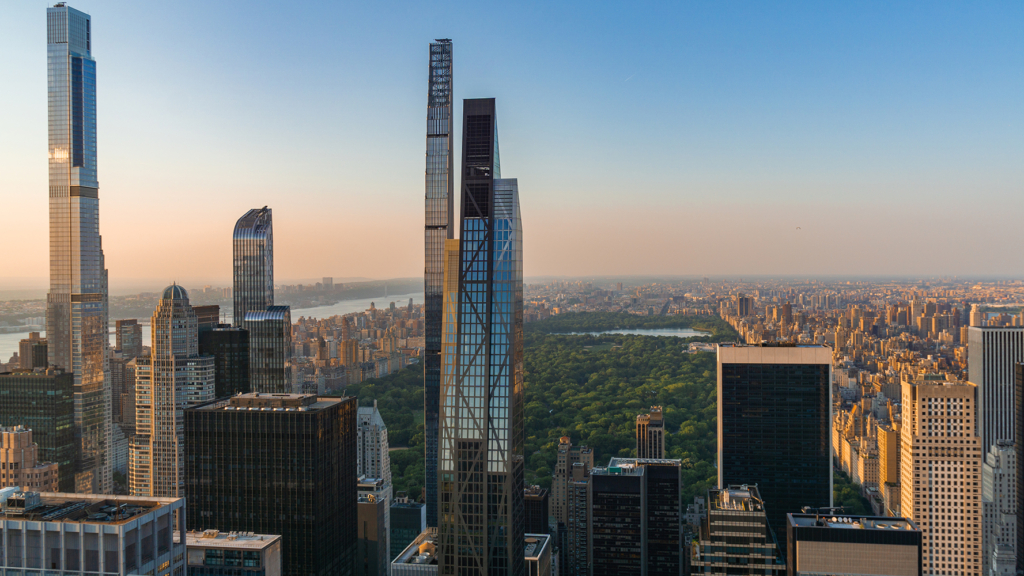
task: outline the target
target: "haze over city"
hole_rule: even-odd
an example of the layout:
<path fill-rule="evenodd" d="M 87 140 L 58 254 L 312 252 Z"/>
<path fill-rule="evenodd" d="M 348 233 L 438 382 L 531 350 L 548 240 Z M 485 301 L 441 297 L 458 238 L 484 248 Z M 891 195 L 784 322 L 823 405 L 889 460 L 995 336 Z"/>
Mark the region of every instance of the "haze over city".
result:
<path fill-rule="evenodd" d="M 269 205 L 276 211 L 278 278 L 417 276 L 422 273 L 423 101 L 427 79 L 422 48 L 436 37 L 457 38 L 455 99 L 498 94 L 504 169 L 524 183 L 526 276 L 599 274 L 1006 275 L 1024 265 L 1017 214 L 1024 208 L 1024 115 L 1019 101 L 1024 85 L 1024 6 L 1020 2 L 897 4 L 886 3 L 753 5 L 740 3 L 526 4 L 515 5 L 435 4 L 112 3 L 97 0 L 78 7 L 93 14 L 101 85 L 98 100 L 102 236 L 113 293 L 123 284 L 163 286 L 170 280 L 225 283 L 230 277 L 230 223 L 250 207 Z M 9 5 L 0 26 L 0 47 L 7 63 L 0 107 L 0 184 L 8 217 L 0 231 L 0 245 L 7 246 L 4 283 L 46 287 L 47 256 L 45 67 L 39 45 L 46 34 L 39 1 Z M 460 117 L 456 117 L 454 148 L 459 149 Z"/>

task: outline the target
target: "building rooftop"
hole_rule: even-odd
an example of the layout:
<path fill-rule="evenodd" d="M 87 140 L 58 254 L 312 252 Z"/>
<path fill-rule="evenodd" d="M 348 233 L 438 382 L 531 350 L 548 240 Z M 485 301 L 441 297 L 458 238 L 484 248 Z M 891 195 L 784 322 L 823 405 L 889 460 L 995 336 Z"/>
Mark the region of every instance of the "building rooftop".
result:
<path fill-rule="evenodd" d="M 90 524 L 122 524 L 150 512 L 184 500 L 176 498 L 147 498 L 141 497 L 39 492 L 24 492 L 9 489 L 0 491 L 0 519 L 11 520 L 58 522 L 72 522 Z"/>
<path fill-rule="evenodd" d="M 540 558 L 544 554 L 545 550 L 550 544 L 550 536 L 545 534 L 524 534 L 524 555 L 527 560 Z"/>
<path fill-rule="evenodd" d="M 338 397 L 319 397 L 313 394 L 267 393 L 252 392 L 245 394 L 240 394 L 227 399 L 221 399 L 196 406 L 194 410 L 241 411 L 309 412 L 321 410 L 341 402 L 346 398 Z"/>
<path fill-rule="evenodd" d="M 271 535 L 255 534 L 251 532 L 223 532 L 213 529 L 201 531 L 190 531 L 186 533 L 186 547 L 191 548 L 213 548 L 218 547 L 236 549 L 262 550 L 281 540 L 281 535 Z M 177 531 L 174 535 L 177 539 Z"/>
<path fill-rule="evenodd" d="M 827 514 L 787 514 L 788 521 L 792 526 L 807 527 L 815 527 L 831 529 L 891 530 L 917 531 L 919 529 L 915 523 L 908 519 L 891 517 L 880 517 L 833 515 L 831 512 Z"/>
<path fill-rule="evenodd" d="M 764 506 L 756 485 L 730 485 L 726 489 L 709 490 L 709 510 L 722 510 L 756 512 L 764 512 Z"/>
<path fill-rule="evenodd" d="M 392 564 L 412 564 L 437 565 L 436 551 L 437 541 L 437 528 L 429 528 L 422 532 L 393 560 Z"/>

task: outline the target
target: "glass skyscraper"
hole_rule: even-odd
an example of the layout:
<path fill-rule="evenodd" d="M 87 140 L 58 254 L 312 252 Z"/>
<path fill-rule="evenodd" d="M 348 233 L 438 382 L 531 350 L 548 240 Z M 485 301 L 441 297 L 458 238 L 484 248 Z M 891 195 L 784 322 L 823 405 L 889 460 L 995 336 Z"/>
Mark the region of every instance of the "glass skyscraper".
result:
<path fill-rule="evenodd" d="M 441 377 L 442 292 L 445 240 L 453 238 L 453 226 L 454 199 L 452 171 L 453 159 L 451 136 L 453 130 L 452 89 L 452 42 L 446 38 L 430 44 L 425 186 L 425 270 L 424 283 L 425 305 L 424 392 L 425 411 L 426 473 L 425 493 L 428 526 L 437 527 L 437 461 L 439 400 Z"/>
<path fill-rule="evenodd" d="M 249 371 L 252 391 L 266 393 L 288 393 L 292 391 L 291 365 L 292 346 L 290 306 L 270 306 L 261 311 L 249 311 L 244 320 L 249 333 L 249 356 L 250 360 Z"/>
<path fill-rule="evenodd" d="M 274 303 L 272 210 L 266 207 L 250 210 L 237 221 L 233 235 L 233 311 L 234 327 L 244 327 L 246 313 L 250 311 L 264 311 Z"/>
<path fill-rule="evenodd" d="M 91 16 L 61 3 L 47 10 L 48 151 L 50 240 L 50 288 L 47 299 L 47 334 L 49 363 L 74 373 L 75 436 L 77 445 L 75 488 L 78 492 L 111 493 L 111 465 L 109 456 L 111 411 L 107 374 L 108 322 L 108 280 L 100 238 L 97 168 L 96 65 L 91 53 Z"/>
<path fill-rule="evenodd" d="M 457 274 L 457 295 L 443 314 L 455 320 L 446 323 L 440 405 L 439 512 L 439 572 L 446 576 L 524 576 L 523 343 L 522 232 L 516 179 L 500 179 L 495 99 L 464 100 L 463 145 L 462 214 L 457 268 L 448 270 Z"/>

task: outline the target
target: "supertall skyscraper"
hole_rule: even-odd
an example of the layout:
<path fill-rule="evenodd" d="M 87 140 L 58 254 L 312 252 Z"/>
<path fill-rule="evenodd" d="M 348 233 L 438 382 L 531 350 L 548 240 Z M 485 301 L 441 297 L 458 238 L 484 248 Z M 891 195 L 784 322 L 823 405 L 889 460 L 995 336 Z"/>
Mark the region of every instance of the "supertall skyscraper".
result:
<path fill-rule="evenodd" d="M 233 236 L 233 318 L 235 327 L 244 327 L 245 316 L 248 311 L 263 311 L 274 304 L 272 209 L 266 207 L 250 210 L 237 221 Z"/>
<path fill-rule="evenodd" d="M 453 341 L 449 343 L 450 329 L 444 336 L 440 423 L 439 494 L 439 572 L 445 576 L 524 576 L 523 343 L 522 232 L 516 179 L 501 179 L 494 98 L 464 100 L 462 209 L 457 292 Z"/>
<path fill-rule="evenodd" d="M 426 463 L 426 484 L 425 488 L 428 526 L 437 526 L 437 467 L 439 399 L 441 378 L 442 293 L 445 241 L 453 238 L 454 180 L 452 176 L 453 156 L 451 137 L 453 129 L 452 70 L 452 42 L 446 38 L 430 44 L 425 183 L 425 261 L 424 278 L 425 318 L 424 382 Z"/>
<path fill-rule="evenodd" d="M 109 493 L 112 487 L 109 455 L 111 410 L 107 378 L 108 318 L 108 282 L 99 230 L 97 158 L 96 65 L 91 53 L 91 17 L 62 3 L 47 9 L 48 122 L 50 249 L 50 288 L 47 299 L 47 334 L 49 363 L 74 373 L 75 433 L 78 449 L 75 480 L 76 492 Z"/>

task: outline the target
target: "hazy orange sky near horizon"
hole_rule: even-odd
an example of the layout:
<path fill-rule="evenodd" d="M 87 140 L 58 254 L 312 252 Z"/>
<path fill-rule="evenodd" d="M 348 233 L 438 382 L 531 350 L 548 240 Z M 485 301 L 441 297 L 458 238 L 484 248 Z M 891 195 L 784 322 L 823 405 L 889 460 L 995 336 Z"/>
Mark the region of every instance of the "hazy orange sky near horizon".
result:
<path fill-rule="evenodd" d="M 437 36 L 454 40 L 456 118 L 464 97 L 497 97 L 502 176 L 520 179 L 526 276 L 645 275 L 1017 275 L 1024 267 L 1024 228 L 1018 223 L 1024 210 L 1024 39 L 1024 3 L 1002 2 L 972 6 L 952 2 L 910 7 L 868 2 L 855 6 L 809 4 L 770 7 L 726 3 L 623 7 L 598 2 L 585 13 L 543 3 L 463 9 L 457 1 L 434 10 L 389 4 L 350 7 L 186 2 L 171 6 L 92 0 L 70 4 L 93 15 L 94 55 L 98 64 L 100 219 L 111 290 L 128 283 L 230 283 L 231 228 L 247 209 L 268 205 L 274 210 L 276 278 L 281 282 L 325 276 L 387 278 L 420 276 L 423 268 L 423 183 L 427 44 Z M 47 282 L 45 3 L 18 3 L 0 21 L 0 48 L 8 65 L 0 98 L 0 197 L 5 217 L 0 232 L 4 255 L 0 285 Z M 244 39 L 274 34 L 273 46 L 247 47 Z M 504 25 L 479 29 L 479 17 Z M 347 38 L 341 56 L 333 39 Z"/>

